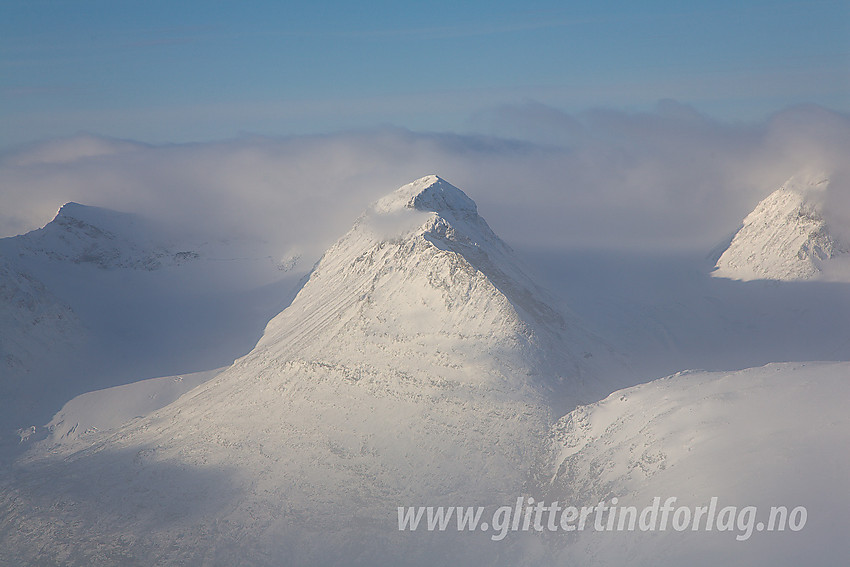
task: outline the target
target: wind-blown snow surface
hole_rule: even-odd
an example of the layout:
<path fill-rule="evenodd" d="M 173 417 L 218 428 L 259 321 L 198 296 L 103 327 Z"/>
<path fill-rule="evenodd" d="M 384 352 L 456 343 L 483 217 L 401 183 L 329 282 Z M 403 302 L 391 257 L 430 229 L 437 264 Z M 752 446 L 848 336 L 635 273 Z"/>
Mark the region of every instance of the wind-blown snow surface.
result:
<path fill-rule="evenodd" d="M 108 563 L 116 557 L 144 563 L 210 560 L 217 564 L 279 564 L 431 562 L 434 548 L 397 532 L 397 505 L 429 502 L 501 503 L 522 489 L 551 424 L 563 408 L 600 395 L 604 368 L 623 370 L 602 343 L 547 306 L 544 295 L 519 268 L 510 249 L 493 234 L 468 196 L 433 175 L 410 184 L 376 203 L 323 257 L 291 305 L 270 323 L 256 348 L 220 375 L 148 417 L 89 439 L 89 448 L 73 453 L 49 440 L 19 463 L 3 504 L 11 508 L 3 522 L 2 539 L 9 560 L 61 560 L 76 564 Z M 437 545 L 471 559 L 475 554 L 465 542 Z M 60 522 L 42 506 L 57 497 L 65 503 Z"/>
<path fill-rule="evenodd" d="M 770 506 L 806 507 L 809 516 L 802 531 L 759 532 L 755 521 L 747 534 L 746 523 L 726 531 L 677 531 L 669 526 L 665 532 L 585 532 L 576 540 L 563 533 L 555 534 L 541 563 L 564 565 L 712 566 L 717 565 L 789 566 L 800 565 L 846 565 L 850 559 L 850 547 L 846 535 L 850 469 L 850 416 L 845 409 L 850 396 L 850 362 L 833 363 L 784 363 L 729 373 L 686 372 L 613 393 L 603 401 L 577 409 L 560 420 L 553 429 L 551 458 L 540 473 L 547 499 L 589 506 L 617 497 L 619 506 L 649 507 L 654 497 L 676 497 L 675 506 L 707 506 L 713 496 L 718 498 L 719 509 L 726 506 L 758 506 L 757 521 L 767 522 Z"/>
<path fill-rule="evenodd" d="M 173 402 L 181 396 L 220 373 L 223 369 L 213 370 L 182 375 L 147 379 L 129 384 L 88 392 L 74 398 L 65 404 L 47 425 L 49 433 L 48 444 L 64 445 L 63 449 L 68 451 L 68 446 L 85 446 L 87 439 L 99 432 L 116 428 L 134 419 L 143 417 Z"/>
<path fill-rule="evenodd" d="M 762 201 L 757 206 L 744 220 L 742 226 L 716 264 L 715 276 L 744 280 L 764 279 L 789 281 L 813 279 L 821 276 L 829 260 L 848 252 L 847 245 L 839 241 L 831 231 L 823 215 L 821 194 L 829 190 L 830 181 L 826 175 L 802 175 L 790 178 L 785 184 Z M 845 261 L 843 281 L 848 281 L 850 274 Z"/>

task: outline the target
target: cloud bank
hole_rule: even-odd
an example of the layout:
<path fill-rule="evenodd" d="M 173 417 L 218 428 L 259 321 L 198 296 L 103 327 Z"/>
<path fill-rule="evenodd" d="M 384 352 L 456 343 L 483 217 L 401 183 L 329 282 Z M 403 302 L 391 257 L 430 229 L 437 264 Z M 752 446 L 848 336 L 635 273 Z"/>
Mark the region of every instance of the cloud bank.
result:
<path fill-rule="evenodd" d="M 815 106 L 788 108 L 759 123 L 730 123 L 714 120 L 674 101 L 662 101 L 653 112 L 633 113 L 602 108 L 571 115 L 538 103 L 502 107 L 478 114 L 472 124 L 475 135 L 428 133 L 389 128 L 327 135 L 280 138 L 248 137 L 212 143 L 157 146 L 85 135 L 31 146 L 0 155 L 0 236 L 11 236 L 46 224 L 63 203 L 70 201 L 145 214 L 178 228 L 210 238 L 240 236 L 261 238 L 281 253 L 296 247 L 313 258 L 350 226 L 357 214 L 379 196 L 413 179 L 436 172 L 475 198 L 483 215 L 505 240 L 519 246 L 565 248 L 708 250 L 733 231 L 755 203 L 800 169 L 819 168 L 831 174 L 841 189 L 847 189 L 846 156 L 850 154 L 850 117 Z M 836 190 L 832 209 L 848 210 L 847 190 Z"/>

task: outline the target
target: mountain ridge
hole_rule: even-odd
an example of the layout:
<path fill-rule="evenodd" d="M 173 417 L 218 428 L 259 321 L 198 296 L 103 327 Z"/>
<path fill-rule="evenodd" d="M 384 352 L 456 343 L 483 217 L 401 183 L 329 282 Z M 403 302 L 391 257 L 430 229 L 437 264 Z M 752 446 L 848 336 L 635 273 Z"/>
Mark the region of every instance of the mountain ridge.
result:
<path fill-rule="evenodd" d="M 159 230 L 140 216 L 72 202 L 68 202 L 61 207 L 53 219 L 43 227 L 21 235 L 0 240 L 0 252 L 11 257 L 17 256 L 40 257 L 56 261 L 90 265 L 103 269 L 129 268 L 149 271 L 198 259 L 200 255 L 194 250 L 171 251 L 165 244 L 157 242 L 150 236 Z"/>

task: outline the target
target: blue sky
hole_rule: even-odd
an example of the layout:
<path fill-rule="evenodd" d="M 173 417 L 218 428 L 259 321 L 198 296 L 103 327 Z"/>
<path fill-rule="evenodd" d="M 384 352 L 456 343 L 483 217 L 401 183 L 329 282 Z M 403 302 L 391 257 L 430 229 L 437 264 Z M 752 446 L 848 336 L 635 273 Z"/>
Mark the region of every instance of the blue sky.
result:
<path fill-rule="evenodd" d="M 268 2 L 56 0 L 0 1 L 0 123 L 0 148 L 82 132 L 161 143 L 223 139 L 248 133 L 287 135 L 392 125 L 418 130 L 468 132 L 481 125 L 476 116 L 493 108 L 536 101 L 570 113 L 598 106 L 641 111 L 668 97 L 724 120 L 757 120 L 790 104 L 813 103 L 850 113 L 850 3 L 845 1 L 767 2 L 496 2 Z"/>

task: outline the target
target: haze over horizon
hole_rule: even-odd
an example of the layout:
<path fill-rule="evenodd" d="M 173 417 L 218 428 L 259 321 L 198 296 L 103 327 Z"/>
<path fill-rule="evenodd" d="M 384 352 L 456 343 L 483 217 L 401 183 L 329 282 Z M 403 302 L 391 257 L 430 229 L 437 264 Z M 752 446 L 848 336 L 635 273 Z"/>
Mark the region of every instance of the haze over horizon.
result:
<path fill-rule="evenodd" d="M 400 6 L 389 2 L 297 4 L 268 2 L 251 3 L 151 2 L 4 2 L 0 22 L 0 117 L 0 149 L 84 132 L 157 144 L 220 140 L 251 134 L 285 136 L 393 126 L 417 131 L 491 134 L 492 113 L 503 114 L 516 105 L 536 103 L 570 114 L 601 107 L 639 113 L 652 109 L 660 100 L 675 99 L 721 121 L 755 123 L 788 106 L 813 103 L 845 114 L 850 112 L 850 7 L 841 1 L 672 3 L 661 0 L 636 4 L 612 1 L 564 4 L 548 0 L 521 3 L 443 2 Z"/>

